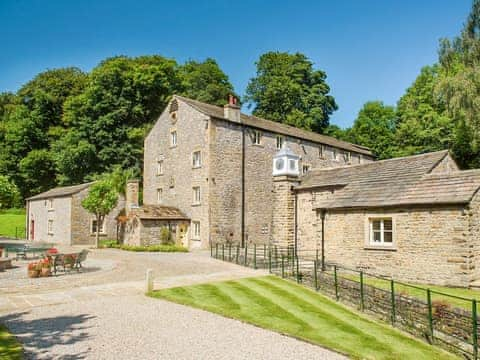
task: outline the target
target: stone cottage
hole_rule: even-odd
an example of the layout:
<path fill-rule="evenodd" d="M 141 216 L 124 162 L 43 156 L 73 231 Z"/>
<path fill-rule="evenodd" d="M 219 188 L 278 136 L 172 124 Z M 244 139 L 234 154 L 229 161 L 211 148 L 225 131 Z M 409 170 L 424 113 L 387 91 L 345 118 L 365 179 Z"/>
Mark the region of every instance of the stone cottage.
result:
<path fill-rule="evenodd" d="M 480 170 L 461 171 L 446 150 L 426 154 L 329 169 L 314 169 L 301 178 L 299 172 L 287 174 L 281 172 L 275 176 L 275 187 L 273 197 L 275 201 L 274 232 L 274 243 L 285 246 L 296 244 L 300 255 L 303 249 L 317 249 L 326 261 L 404 280 L 445 285 L 468 286 L 480 278 Z M 286 156 L 279 154 L 275 162 Z M 294 159 L 296 155 L 290 152 L 289 156 Z"/>
<path fill-rule="evenodd" d="M 43 242 L 64 245 L 95 245 L 95 234 L 98 225 L 96 221 L 95 216 L 86 211 L 81 204 L 82 200 L 87 196 L 91 183 L 55 188 L 26 199 L 26 216 L 27 240 L 31 242 Z M 116 239 L 118 235 L 117 217 L 126 205 L 123 196 L 120 196 L 117 205 L 100 225 L 100 237 L 107 239 Z"/>
<path fill-rule="evenodd" d="M 149 206 L 165 206 L 176 209 L 191 221 L 185 238 L 191 248 L 207 248 L 210 242 L 231 242 L 243 244 L 247 242 L 265 243 L 270 241 L 272 236 L 273 199 L 272 192 L 274 184 L 271 171 L 273 157 L 282 147 L 287 146 L 300 155 L 299 170 L 303 175 L 313 168 L 344 166 L 348 164 L 363 164 L 374 160 L 372 153 L 366 148 L 322 135 L 241 113 L 234 98 L 230 97 L 229 103 L 222 108 L 179 96 L 174 96 L 146 138 L 144 150 L 144 166 L 143 203 Z M 145 242 L 154 241 L 143 237 Z"/>

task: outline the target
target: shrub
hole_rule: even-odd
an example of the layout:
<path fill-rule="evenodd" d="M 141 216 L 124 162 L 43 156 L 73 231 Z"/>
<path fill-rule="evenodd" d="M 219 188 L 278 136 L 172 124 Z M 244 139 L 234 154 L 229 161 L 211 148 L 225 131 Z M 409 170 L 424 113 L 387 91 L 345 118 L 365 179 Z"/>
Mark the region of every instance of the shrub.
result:
<path fill-rule="evenodd" d="M 187 251 L 189 250 L 184 247 L 175 245 L 167 245 L 162 244 L 162 245 L 141 246 L 129 245 L 120 245 L 119 248 L 123 250 L 129 251 L 140 252 L 189 252 Z"/>
<path fill-rule="evenodd" d="M 162 227 L 160 232 L 160 236 L 161 244 L 166 245 L 173 244 L 173 238 L 170 229 L 167 227 Z"/>
<path fill-rule="evenodd" d="M 104 248 L 116 248 L 120 247 L 120 243 L 119 245 L 116 240 L 110 240 L 106 239 L 108 240 L 101 240 L 99 246 L 99 247 Z"/>

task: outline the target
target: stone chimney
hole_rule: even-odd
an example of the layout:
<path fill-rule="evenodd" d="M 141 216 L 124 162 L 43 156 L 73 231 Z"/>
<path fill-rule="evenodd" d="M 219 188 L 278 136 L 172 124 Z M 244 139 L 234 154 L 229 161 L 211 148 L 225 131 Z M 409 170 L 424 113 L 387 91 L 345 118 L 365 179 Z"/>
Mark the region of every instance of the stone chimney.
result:
<path fill-rule="evenodd" d="M 141 182 L 137 179 L 131 179 L 133 180 L 128 180 L 126 186 L 126 215 L 128 216 L 132 209 L 138 208 L 139 206 L 139 182 Z"/>
<path fill-rule="evenodd" d="M 240 123 L 240 106 L 237 105 L 237 98 L 232 95 L 229 95 L 229 97 L 228 104 L 224 105 L 224 117 L 232 121 Z"/>

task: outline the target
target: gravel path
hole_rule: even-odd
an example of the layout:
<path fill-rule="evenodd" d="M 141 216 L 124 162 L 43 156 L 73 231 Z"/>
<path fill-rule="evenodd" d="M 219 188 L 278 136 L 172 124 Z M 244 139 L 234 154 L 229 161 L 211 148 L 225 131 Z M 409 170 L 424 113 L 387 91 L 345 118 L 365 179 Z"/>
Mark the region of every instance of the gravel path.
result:
<path fill-rule="evenodd" d="M 98 299 L 85 302 L 33 308 L 27 312 L 11 314 L 0 318 L 21 341 L 25 347 L 27 359 L 204 359 L 344 359 L 344 357 L 322 348 L 214 314 L 180 305 L 139 295 L 114 298 Z"/>

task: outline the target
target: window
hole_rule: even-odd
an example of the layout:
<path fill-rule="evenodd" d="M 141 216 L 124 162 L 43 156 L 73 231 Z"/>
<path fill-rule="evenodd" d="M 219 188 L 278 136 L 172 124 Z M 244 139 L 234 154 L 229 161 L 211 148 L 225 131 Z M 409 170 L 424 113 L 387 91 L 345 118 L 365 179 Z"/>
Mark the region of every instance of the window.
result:
<path fill-rule="evenodd" d="M 333 160 L 337 160 L 337 151 L 334 147 L 334 149 L 332 149 L 332 158 Z"/>
<path fill-rule="evenodd" d="M 193 221 L 193 238 L 196 239 L 200 239 L 200 222 L 198 221 Z"/>
<path fill-rule="evenodd" d="M 350 163 L 351 161 L 351 153 L 349 152 L 344 152 L 344 160 L 346 163 Z"/>
<path fill-rule="evenodd" d="M 96 234 L 97 230 L 97 221 L 96 219 L 92 219 L 91 224 L 91 232 L 92 234 Z M 105 221 L 102 220 L 100 223 L 100 227 L 99 232 L 100 234 L 104 234 L 106 233 L 105 226 Z"/>
<path fill-rule="evenodd" d="M 302 174 L 306 174 L 310 169 L 310 165 L 308 164 L 303 164 L 302 169 Z"/>
<path fill-rule="evenodd" d="M 160 204 L 162 203 L 163 199 L 163 190 L 162 188 L 158 188 L 157 191 L 157 203 Z"/>
<path fill-rule="evenodd" d="M 159 175 L 163 175 L 164 170 L 163 163 L 164 165 L 164 161 L 162 160 L 158 160 L 157 163 L 157 170 L 156 174 Z"/>
<path fill-rule="evenodd" d="M 257 130 L 255 130 L 253 134 L 253 144 L 258 145 L 262 144 L 261 143 L 261 132 Z"/>
<path fill-rule="evenodd" d="M 201 167 L 201 151 L 196 151 L 194 152 L 193 153 L 192 159 L 193 163 L 193 167 L 195 168 L 197 168 Z"/>
<path fill-rule="evenodd" d="M 197 187 L 193 187 L 193 204 L 196 205 L 200 204 L 201 202 L 201 195 L 200 188 L 198 185 Z"/>
<path fill-rule="evenodd" d="M 47 226 L 47 230 L 48 234 L 53 234 L 53 220 L 48 220 Z"/>
<path fill-rule="evenodd" d="M 173 147 L 177 146 L 177 134 L 176 130 L 172 130 L 174 131 L 171 131 L 171 147 Z"/>
<path fill-rule="evenodd" d="M 320 145 L 319 150 L 319 157 L 320 159 L 324 159 L 325 153 L 325 149 L 324 145 Z"/>
<path fill-rule="evenodd" d="M 281 149 L 283 147 L 284 143 L 284 137 L 280 135 L 277 135 L 276 138 L 276 147 L 277 149 Z"/>
<path fill-rule="evenodd" d="M 393 245 L 393 223 L 391 218 L 385 218 L 383 219 L 370 219 L 370 245 L 389 246 Z"/>
<path fill-rule="evenodd" d="M 48 199 L 48 210 L 53 210 L 53 201 L 55 200 L 51 199 Z"/>

